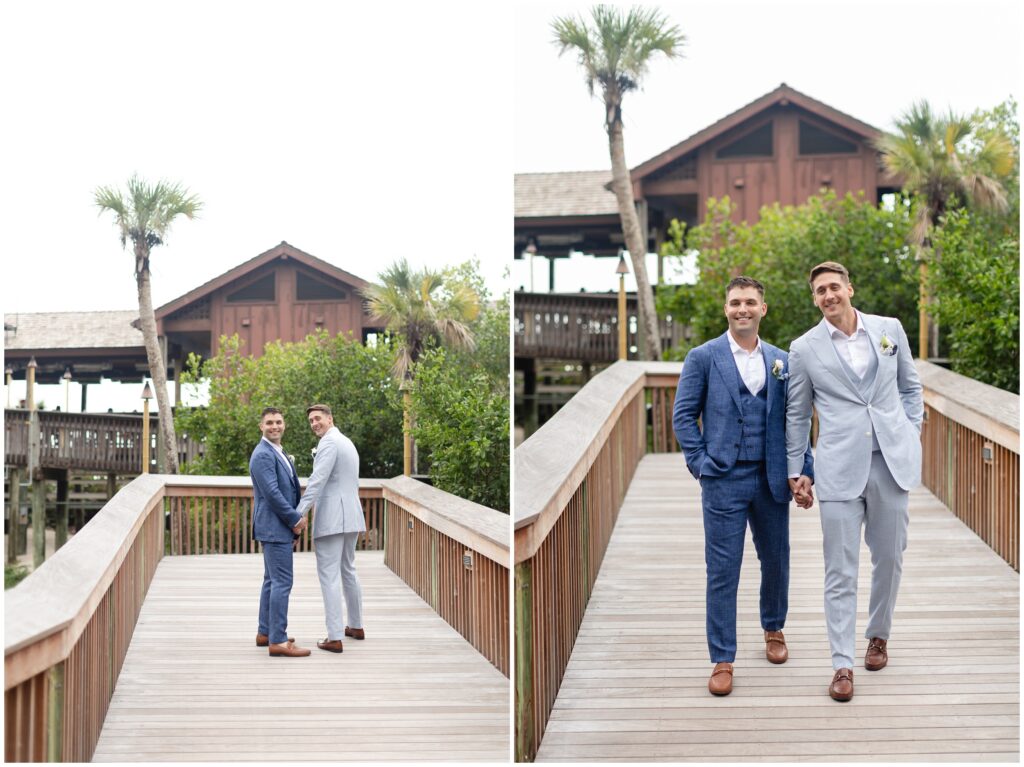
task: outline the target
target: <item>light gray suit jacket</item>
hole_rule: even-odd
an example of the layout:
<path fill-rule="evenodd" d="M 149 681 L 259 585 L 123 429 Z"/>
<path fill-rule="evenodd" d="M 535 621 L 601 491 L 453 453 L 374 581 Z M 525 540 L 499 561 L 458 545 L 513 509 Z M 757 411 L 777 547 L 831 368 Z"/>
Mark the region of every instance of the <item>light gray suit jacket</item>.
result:
<path fill-rule="evenodd" d="M 801 473 L 813 405 L 818 412 L 819 430 L 814 461 L 817 498 L 823 501 L 842 501 L 858 497 L 865 488 L 869 475 L 874 434 L 887 466 L 899 486 L 908 491 L 921 482 L 921 453 L 920 432 L 923 415 L 922 387 L 910 351 L 906 334 L 899 319 L 861 313 L 861 317 L 877 362 L 875 378 L 863 391 L 845 370 L 836 351 L 824 320 L 793 342 L 790 346 L 786 437 L 788 473 L 792 475 Z M 893 355 L 882 354 L 881 340 L 883 335 L 896 346 Z"/>
<path fill-rule="evenodd" d="M 354 444 L 333 425 L 319 441 L 314 459 L 313 470 L 304 493 L 295 511 L 304 516 L 311 506 L 315 505 L 313 538 L 340 533 L 362 532 L 366 530 L 365 520 L 359 497 L 359 456 Z"/>

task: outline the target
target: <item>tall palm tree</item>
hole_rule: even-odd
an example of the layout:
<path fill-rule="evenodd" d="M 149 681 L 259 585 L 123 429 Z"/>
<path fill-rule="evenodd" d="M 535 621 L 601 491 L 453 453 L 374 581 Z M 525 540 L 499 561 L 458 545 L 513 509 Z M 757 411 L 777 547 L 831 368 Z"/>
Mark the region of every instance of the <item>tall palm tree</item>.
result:
<path fill-rule="evenodd" d="M 181 214 L 192 220 L 203 206 L 199 198 L 180 185 L 162 181 L 152 184 L 134 175 L 127 181 L 125 194 L 112 187 L 99 187 L 95 190 L 94 199 L 101 212 L 113 211 L 123 249 L 131 239 L 133 246 L 141 328 L 150 371 L 156 393 L 161 435 L 165 449 L 166 469 L 169 473 L 177 473 L 177 447 L 171 408 L 167 393 L 166 365 L 159 347 L 151 290 L 150 256 L 152 248 L 161 245 L 174 219 Z"/>
<path fill-rule="evenodd" d="M 972 207 L 1003 212 L 1007 209 L 1006 191 L 1000 180 L 1012 171 L 1015 160 L 1013 145 L 1007 137 L 994 132 L 979 137 L 974 119 L 951 111 L 945 116 L 935 115 L 927 101 L 916 102 L 896 122 L 897 134 L 883 134 L 874 142 L 887 172 L 903 179 L 903 190 L 919 198 L 917 219 L 911 232 L 911 244 L 918 253 L 920 265 L 920 318 L 919 357 L 927 357 L 930 322 L 925 308 L 929 300 L 926 286 L 928 253 L 931 233 L 947 209 L 955 200 Z M 938 356 L 938 333 L 932 332 L 932 356 Z"/>
<path fill-rule="evenodd" d="M 473 349 L 475 344 L 469 325 L 479 314 L 479 300 L 477 294 L 465 283 L 456 283 L 443 292 L 444 281 L 441 274 L 428 269 L 415 271 L 404 258 L 397 261 L 380 274 L 381 285 L 371 285 L 362 292 L 368 300 L 370 312 L 374 318 L 384 322 L 387 329 L 397 336 L 397 347 L 393 373 L 402 385 L 405 416 L 403 457 L 404 473 L 416 473 L 416 451 L 411 435 L 413 424 L 411 418 L 409 385 L 413 379 L 415 365 L 430 339 L 439 340 L 456 348 Z"/>
<path fill-rule="evenodd" d="M 594 95 L 599 85 L 605 107 L 605 123 L 613 172 L 612 187 L 616 197 L 626 245 L 630 255 L 637 283 L 639 310 L 645 341 L 639 355 L 646 359 L 659 359 L 661 355 L 659 333 L 653 295 L 646 268 L 647 234 L 641 230 L 633 198 L 632 185 L 625 157 L 622 112 L 624 94 L 639 89 L 653 55 L 660 52 L 670 59 L 680 57 L 685 38 L 676 25 L 669 25 L 667 18 L 657 10 L 634 7 L 627 11 L 608 5 L 597 5 L 592 9 L 589 22 L 581 13 L 578 17 L 556 17 L 551 24 L 555 37 L 553 42 L 560 47 L 559 56 L 570 50 L 575 51 L 590 94 Z"/>
<path fill-rule="evenodd" d="M 448 291 L 441 292 L 444 282 L 441 274 L 428 269 L 414 270 L 403 257 L 379 275 L 381 285 L 372 285 L 364 290 L 372 317 L 385 323 L 387 329 L 398 336 L 394 374 L 398 380 L 407 380 L 413 377 L 413 368 L 431 337 L 458 348 L 474 349 L 474 340 L 469 325 L 479 314 L 479 300 L 474 290 L 462 283 L 452 285 Z"/>

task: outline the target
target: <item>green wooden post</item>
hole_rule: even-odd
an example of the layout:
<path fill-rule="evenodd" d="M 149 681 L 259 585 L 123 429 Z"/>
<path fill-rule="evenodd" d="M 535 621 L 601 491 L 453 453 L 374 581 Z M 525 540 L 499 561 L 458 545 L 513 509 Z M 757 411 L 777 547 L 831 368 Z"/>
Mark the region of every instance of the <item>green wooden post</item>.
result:
<path fill-rule="evenodd" d="M 10 484 L 8 514 L 8 533 L 6 557 L 6 563 L 11 564 L 16 563 L 19 552 L 19 541 L 21 532 L 20 515 L 20 489 L 21 473 L 20 469 L 12 468 L 9 472 L 9 480 Z"/>
<path fill-rule="evenodd" d="M 532 559 L 515 565 L 515 651 L 516 655 L 515 676 L 515 761 L 520 762 L 533 761 L 536 753 L 536 733 L 534 729 L 533 664 L 533 634 L 532 630 L 533 608 L 532 581 Z"/>
<path fill-rule="evenodd" d="M 49 669 L 48 679 L 47 716 L 46 726 L 47 734 L 47 762 L 63 762 L 63 726 L 64 692 L 64 660 Z"/>
<path fill-rule="evenodd" d="M 39 471 L 39 477 L 32 480 L 31 504 L 32 512 L 33 544 L 33 568 L 37 568 L 45 561 L 45 532 L 46 510 L 46 481 Z"/>
<path fill-rule="evenodd" d="M 69 515 L 68 506 L 69 489 L 68 472 L 64 471 L 61 476 L 57 481 L 56 508 L 55 543 L 55 551 L 67 542 L 68 534 L 68 519 Z"/>

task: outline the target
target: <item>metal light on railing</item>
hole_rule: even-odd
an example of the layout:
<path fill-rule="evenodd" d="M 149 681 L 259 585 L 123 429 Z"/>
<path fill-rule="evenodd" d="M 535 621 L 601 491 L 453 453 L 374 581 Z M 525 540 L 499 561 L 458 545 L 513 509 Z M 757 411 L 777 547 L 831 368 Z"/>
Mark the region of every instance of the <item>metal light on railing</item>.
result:
<path fill-rule="evenodd" d="M 144 405 L 142 428 L 142 474 L 149 474 L 150 457 L 150 437 L 149 430 L 150 426 L 149 411 L 149 402 L 153 397 L 153 393 L 148 380 L 145 384 L 142 394 Z"/>

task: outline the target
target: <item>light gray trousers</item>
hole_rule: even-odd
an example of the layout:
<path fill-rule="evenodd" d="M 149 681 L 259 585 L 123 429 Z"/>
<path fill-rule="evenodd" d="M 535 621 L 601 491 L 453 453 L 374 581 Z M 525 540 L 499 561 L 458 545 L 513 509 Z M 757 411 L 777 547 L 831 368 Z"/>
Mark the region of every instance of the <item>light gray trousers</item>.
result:
<path fill-rule="evenodd" d="M 879 450 L 872 454 L 871 469 L 866 487 L 859 497 L 844 501 L 820 501 L 825 571 L 824 607 L 834 669 L 853 668 L 856 639 L 857 589 L 861 528 L 872 558 L 872 576 L 868 621 L 865 637 L 889 639 L 902 568 L 902 560 L 907 541 L 909 493 L 896 484 Z"/>
<path fill-rule="evenodd" d="M 314 542 L 318 573 L 324 606 L 328 636 L 329 640 L 344 640 L 344 627 L 362 628 L 362 600 L 361 587 L 355 571 L 355 549 L 359 532 L 330 535 L 316 538 Z M 344 594 L 347 624 L 342 611 L 342 593 Z"/>

